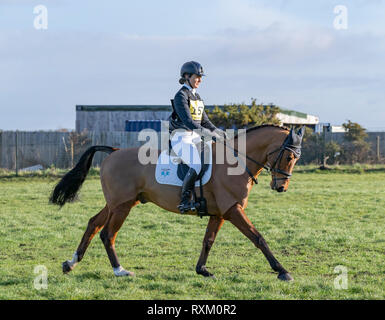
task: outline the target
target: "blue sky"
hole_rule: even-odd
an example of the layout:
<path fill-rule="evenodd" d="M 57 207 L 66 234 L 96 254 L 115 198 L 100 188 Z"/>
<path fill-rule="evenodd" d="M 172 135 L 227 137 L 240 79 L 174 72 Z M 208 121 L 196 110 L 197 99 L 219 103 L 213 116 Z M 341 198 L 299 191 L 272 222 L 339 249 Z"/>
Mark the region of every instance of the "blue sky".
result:
<path fill-rule="evenodd" d="M 265 103 L 272 102 L 282 107 L 320 116 L 320 121 L 338 125 L 349 119 L 359 123 L 370 129 L 385 128 L 385 22 L 384 18 L 385 2 L 381 0 L 321 1 L 279 0 L 272 1 L 232 0 L 219 0 L 186 2 L 170 0 L 159 1 L 41 0 L 0 0 L 0 130 L 43 130 L 75 127 L 75 104 L 167 104 L 179 87 L 178 80 L 179 68 L 184 61 L 193 60 L 201 62 L 207 74 L 199 90 L 206 104 L 247 103 L 253 98 Z M 48 8 L 48 30 L 35 30 L 33 23 L 34 19 L 33 8 L 41 3 Z M 335 15 L 333 10 L 336 5 L 345 5 L 348 10 L 348 30 L 336 30 L 333 26 Z"/>

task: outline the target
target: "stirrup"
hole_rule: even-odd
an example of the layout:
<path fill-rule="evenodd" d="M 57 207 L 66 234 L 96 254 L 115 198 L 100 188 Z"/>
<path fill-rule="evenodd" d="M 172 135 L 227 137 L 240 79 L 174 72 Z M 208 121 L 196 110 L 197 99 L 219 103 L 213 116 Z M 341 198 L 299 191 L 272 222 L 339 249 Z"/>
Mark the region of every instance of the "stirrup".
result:
<path fill-rule="evenodd" d="M 183 214 L 187 212 L 192 211 L 192 212 L 196 211 L 196 209 L 195 205 L 193 201 L 191 201 L 187 203 L 180 203 L 182 204 L 178 205 L 178 208 L 181 214 Z"/>

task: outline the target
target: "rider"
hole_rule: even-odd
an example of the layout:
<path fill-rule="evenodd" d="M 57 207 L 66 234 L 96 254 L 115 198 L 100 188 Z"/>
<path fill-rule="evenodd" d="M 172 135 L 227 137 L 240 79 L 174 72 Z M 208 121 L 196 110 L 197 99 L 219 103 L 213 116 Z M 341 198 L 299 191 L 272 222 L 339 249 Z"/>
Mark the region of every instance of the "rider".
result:
<path fill-rule="evenodd" d="M 198 62 L 190 61 L 183 64 L 181 68 L 179 83 L 183 85 L 176 94 L 173 101 L 173 114 L 169 117 L 171 138 L 171 145 L 174 152 L 181 157 L 182 161 L 190 167 L 184 179 L 182 187 L 181 202 L 178 208 L 182 214 L 194 208 L 194 205 L 190 203 L 192 191 L 195 185 L 195 181 L 202 168 L 200 157 L 196 144 L 200 142 L 202 135 L 218 138 L 224 137 L 224 132 L 216 127 L 208 118 L 204 108 L 204 104 L 196 90 L 200 84 L 204 75 L 202 66 Z M 195 130 L 201 130 L 200 134 Z"/>

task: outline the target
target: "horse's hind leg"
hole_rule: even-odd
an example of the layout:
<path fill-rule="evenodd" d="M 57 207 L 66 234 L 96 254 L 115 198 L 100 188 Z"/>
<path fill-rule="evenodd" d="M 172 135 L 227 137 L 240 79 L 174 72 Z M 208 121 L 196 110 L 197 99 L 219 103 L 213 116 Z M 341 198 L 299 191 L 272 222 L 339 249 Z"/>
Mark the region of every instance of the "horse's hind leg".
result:
<path fill-rule="evenodd" d="M 133 206 L 139 202 L 135 201 L 129 201 L 120 205 L 116 208 L 111 211 L 108 220 L 100 234 L 100 237 L 104 245 L 115 275 L 118 276 L 132 276 L 135 274 L 122 268 L 120 264 L 116 253 L 115 246 L 115 240 L 118 232 Z"/>
<path fill-rule="evenodd" d="M 102 229 L 104 225 L 107 220 L 109 211 L 106 205 L 100 212 L 89 220 L 87 228 L 76 251 L 73 256 L 72 260 L 67 260 L 62 264 L 63 268 L 63 273 L 67 273 L 71 271 L 77 264 L 77 263 L 81 261 L 91 241 L 96 234 Z"/>
<path fill-rule="evenodd" d="M 214 275 L 210 273 L 207 269 L 205 265 L 211 248 L 215 240 L 216 236 L 224 222 L 224 219 L 216 216 L 211 216 L 209 220 L 205 235 L 204 237 L 202 249 L 198 262 L 196 266 L 196 272 L 206 277 L 214 277 Z"/>
<path fill-rule="evenodd" d="M 247 217 L 242 207 L 238 204 L 236 204 L 225 213 L 224 219 L 228 220 L 233 224 L 247 237 L 253 242 L 255 246 L 261 250 L 265 256 L 273 270 L 279 273 L 278 278 L 281 280 L 289 281 L 293 280 L 290 274 L 285 270 L 272 253 L 265 240 L 262 236 L 256 229 L 251 222 Z"/>

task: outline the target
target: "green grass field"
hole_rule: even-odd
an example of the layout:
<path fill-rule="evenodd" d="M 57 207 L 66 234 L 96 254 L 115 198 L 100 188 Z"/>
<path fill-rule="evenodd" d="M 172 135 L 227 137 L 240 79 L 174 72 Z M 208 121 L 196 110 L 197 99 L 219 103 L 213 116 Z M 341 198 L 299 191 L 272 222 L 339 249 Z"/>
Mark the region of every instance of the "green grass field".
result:
<path fill-rule="evenodd" d="M 131 211 L 117 238 L 116 246 L 120 261 L 125 268 L 137 274 L 133 279 L 114 277 L 104 248 L 98 236 L 94 238 L 82 262 L 68 275 L 62 275 L 61 263 L 72 257 L 90 218 L 105 205 L 97 173 L 88 177 L 80 193 L 80 201 L 64 206 L 61 210 L 48 204 L 48 197 L 58 178 L 43 175 L 36 177 L 15 177 L 4 175 L 0 178 L 0 299 L 384 299 L 385 255 L 385 171 L 381 170 L 365 173 L 358 169 L 358 173 L 330 172 L 296 172 L 293 176 L 288 193 L 280 194 L 269 190 L 270 177 L 263 174 L 258 185 L 253 188 L 246 213 L 264 237 L 278 260 L 294 276 L 295 282 L 287 283 L 279 281 L 261 252 L 228 221 L 224 224 L 211 251 L 207 265 L 218 279 L 209 279 L 196 275 L 195 269 L 208 219 L 179 215 L 167 212 L 151 204 L 139 205 Z M 48 271 L 48 289 L 34 289 L 34 268 L 38 265 L 45 265 Z M 334 281 L 337 276 L 333 269 L 340 264 L 348 270 L 348 289 L 335 290 Z"/>

